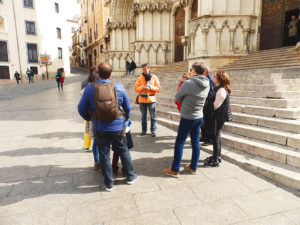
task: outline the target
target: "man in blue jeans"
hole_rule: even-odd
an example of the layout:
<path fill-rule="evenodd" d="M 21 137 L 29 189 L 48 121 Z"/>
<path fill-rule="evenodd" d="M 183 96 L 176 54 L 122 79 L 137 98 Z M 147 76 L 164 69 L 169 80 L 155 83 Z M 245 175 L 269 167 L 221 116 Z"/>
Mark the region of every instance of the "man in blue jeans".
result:
<path fill-rule="evenodd" d="M 193 63 L 191 70 L 191 79 L 184 81 L 182 86 L 177 93 L 175 97 L 175 101 L 181 102 L 181 117 L 174 149 L 174 158 L 173 163 L 171 168 L 164 169 L 163 172 L 167 175 L 175 177 L 179 177 L 179 174 L 184 145 L 187 138 L 190 133 L 192 148 L 192 152 L 191 163 L 188 165 L 186 165 L 186 169 L 193 174 L 197 173 L 198 162 L 200 154 L 200 147 L 199 142 L 200 128 L 203 121 L 203 107 L 207 96 L 209 91 L 209 81 L 207 77 L 203 75 L 205 71 L 205 65 L 202 63 Z"/>
<path fill-rule="evenodd" d="M 114 180 L 112 174 L 112 168 L 110 156 L 110 147 L 112 144 L 112 149 L 118 153 L 121 159 L 124 171 L 127 177 L 127 184 L 133 184 L 137 178 L 137 174 L 134 172 L 131 157 L 127 145 L 127 140 L 123 136 L 123 128 L 124 120 L 123 116 L 121 116 L 111 122 L 105 122 L 97 121 L 93 121 L 94 129 L 96 129 L 96 137 L 100 158 L 100 163 L 107 191 L 112 191 Z M 95 112 L 94 89 L 93 85 L 89 84 L 85 89 L 85 90 L 78 106 L 78 110 L 83 119 L 90 121 L 91 119 L 90 111 L 92 115 L 96 113 Z M 129 119 L 131 108 L 130 102 L 127 94 L 123 86 L 120 82 L 116 82 L 114 85 L 118 98 L 119 109 L 121 106 L 125 114 L 125 120 Z M 106 83 L 111 82 L 111 78 L 112 68 L 108 63 L 101 63 L 98 67 L 99 78 L 98 83 Z"/>

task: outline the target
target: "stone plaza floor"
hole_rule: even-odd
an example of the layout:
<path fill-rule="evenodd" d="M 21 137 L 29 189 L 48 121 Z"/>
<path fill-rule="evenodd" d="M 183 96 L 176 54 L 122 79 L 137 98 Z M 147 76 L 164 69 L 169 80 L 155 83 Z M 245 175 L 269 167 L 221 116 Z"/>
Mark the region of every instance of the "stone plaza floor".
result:
<path fill-rule="evenodd" d="M 127 185 L 124 177 L 120 176 L 116 178 L 113 192 L 106 192 L 101 173 L 92 169 L 93 161 L 92 153 L 87 153 L 82 150 L 84 124 L 77 112 L 77 107 L 80 97 L 80 82 L 84 77 L 74 76 L 66 80 L 63 94 L 58 92 L 55 81 L 44 81 L 17 87 L 15 84 L 0 86 L 0 225 L 65 225 L 133 225 L 138 224 L 161 225 L 221 225 L 225 224 L 248 225 L 300 225 L 300 194 L 290 189 L 286 189 L 268 180 L 225 161 L 222 162 L 219 168 L 202 168 L 203 159 L 207 157 L 207 153 L 201 152 L 198 175 L 191 175 L 184 169 L 178 179 L 165 176 L 161 169 L 171 166 L 176 132 L 159 125 L 156 138 L 138 135 L 140 129 L 139 114 L 133 114 L 132 134 L 134 141 L 134 147 L 131 151 L 134 166 L 139 178 L 134 185 Z M 191 148 L 188 140 L 183 154 L 182 169 L 191 159 Z"/>

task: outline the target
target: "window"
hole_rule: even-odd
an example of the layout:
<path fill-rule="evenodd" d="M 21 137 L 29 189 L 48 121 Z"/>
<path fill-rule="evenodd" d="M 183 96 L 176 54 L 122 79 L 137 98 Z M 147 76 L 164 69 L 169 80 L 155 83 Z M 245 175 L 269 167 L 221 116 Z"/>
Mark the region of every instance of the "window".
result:
<path fill-rule="evenodd" d="M 34 8 L 33 5 L 33 0 L 24 0 L 24 7 L 29 8 Z"/>
<path fill-rule="evenodd" d="M 104 52 L 104 48 L 103 45 L 100 45 L 100 53 L 103 53 Z"/>
<path fill-rule="evenodd" d="M 38 63 L 38 57 L 37 44 L 27 44 L 27 48 L 28 60 L 29 63 Z"/>
<path fill-rule="evenodd" d="M 0 79 L 10 79 L 9 67 L 7 66 L 0 66 Z"/>
<path fill-rule="evenodd" d="M 35 22 L 26 21 L 25 24 L 26 22 L 26 34 L 29 35 L 35 35 L 36 34 L 35 27 Z"/>
<path fill-rule="evenodd" d="M 0 41 L 0 61 L 3 61 L 8 62 L 8 52 L 7 45 L 7 41 Z"/>
<path fill-rule="evenodd" d="M 61 39 L 61 28 L 56 28 L 57 32 L 57 39 Z"/>
<path fill-rule="evenodd" d="M 74 33 L 75 33 L 75 27 L 71 27 L 71 32 Z"/>
<path fill-rule="evenodd" d="M 30 70 L 32 70 L 34 74 L 38 74 L 38 67 L 32 66 L 31 65 Z"/>
<path fill-rule="evenodd" d="M 57 3 L 55 3 L 55 12 L 58 13 L 59 13 L 59 4 Z"/>
<path fill-rule="evenodd" d="M 63 57 L 62 48 L 58 48 L 58 59 L 62 59 Z"/>

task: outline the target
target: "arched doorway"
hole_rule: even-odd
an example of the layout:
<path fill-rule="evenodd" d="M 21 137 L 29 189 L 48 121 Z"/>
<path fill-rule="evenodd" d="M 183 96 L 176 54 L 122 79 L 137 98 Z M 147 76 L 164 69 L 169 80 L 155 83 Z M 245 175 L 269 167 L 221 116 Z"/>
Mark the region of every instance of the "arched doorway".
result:
<path fill-rule="evenodd" d="M 181 41 L 181 37 L 185 35 L 185 11 L 183 7 L 181 7 L 177 9 L 175 16 L 175 62 L 179 62 L 184 60 L 184 46 Z"/>

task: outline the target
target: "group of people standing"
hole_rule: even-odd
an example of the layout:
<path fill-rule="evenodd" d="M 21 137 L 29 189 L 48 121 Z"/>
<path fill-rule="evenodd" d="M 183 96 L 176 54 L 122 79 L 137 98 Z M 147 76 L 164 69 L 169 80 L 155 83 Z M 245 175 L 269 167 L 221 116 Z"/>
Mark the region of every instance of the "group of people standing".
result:
<path fill-rule="evenodd" d="M 131 62 L 127 61 L 126 62 L 126 76 L 129 76 L 131 73 L 134 77 L 135 74 L 136 64 L 133 60 Z"/>
<path fill-rule="evenodd" d="M 208 67 L 201 63 L 194 63 L 189 73 L 184 74 L 177 92 L 175 98 L 181 117 L 174 148 L 174 159 L 171 167 L 163 170 L 165 174 L 178 178 L 184 146 L 189 134 L 191 138 L 192 150 L 191 164 L 186 165 L 186 169 L 193 174 L 196 174 L 200 155 L 200 142 L 199 144 L 200 129 L 202 124 L 209 127 L 204 129 L 207 136 L 213 141 L 213 155 L 204 160 L 204 165 L 214 167 L 218 166 L 221 161 L 221 130 L 225 122 L 231 121 L 231 113 L 229 96 L 231 92 L 230 81 L 228 74 L 224 72 L 217 72 L 212 79 Z M 101 63 L 93 74 L 97 74 L 98 78 L 91 80 L 85 88 L 78 106 L 78 111 L 84 120 L 92 122 L 94 137 L 95 148 L 99 155 L 95 164 L 94 168 L 97 168 L 96 163 L 101 167 L 102 172 L 107 191 L 112 191 L 114 182 L 113 176 L 120 156 L 123 168 L 123 172 L 127 177 L 127 184 L 133 184 L 138 177 L 134 170 L 129 150 L 133 146 L 129 142 L 126 132 L 130 125 L 130 117 L 131 107 L 129 98 L 123 86 L 120 82 L 111 82 L 112 67 L 107 63 Z M 146 135 L 147 131 L 147 109 L 149 110 L 151 121 L 150 133 L 152 137 L 156 137 L 156 95 L 161 89 L 158 77 L 152 74 L 146 63 L 142 67 L 143 73 L 137 79 L 135 85 L 135 91 L 139 93 L 135 101 L 140 105 L 142 130 L 141 135 Z M 107 113 L 106 117 L 111 116 L 110 120 L 99 118 L 99 110 L 105 110 L 112 113 Z M 122 112 L 115 117 L 109 114 L 114 114 L 116 102 L 118 108 Z M 114 152 L 113 163 L 111 165 L 110 155 L 110 146 Z M 112 97 L 106 92 L 114 92 L 116 96 L 117 101 Z M 102 92 L 100 91 L 104 88 L 110 91 Z"/>

